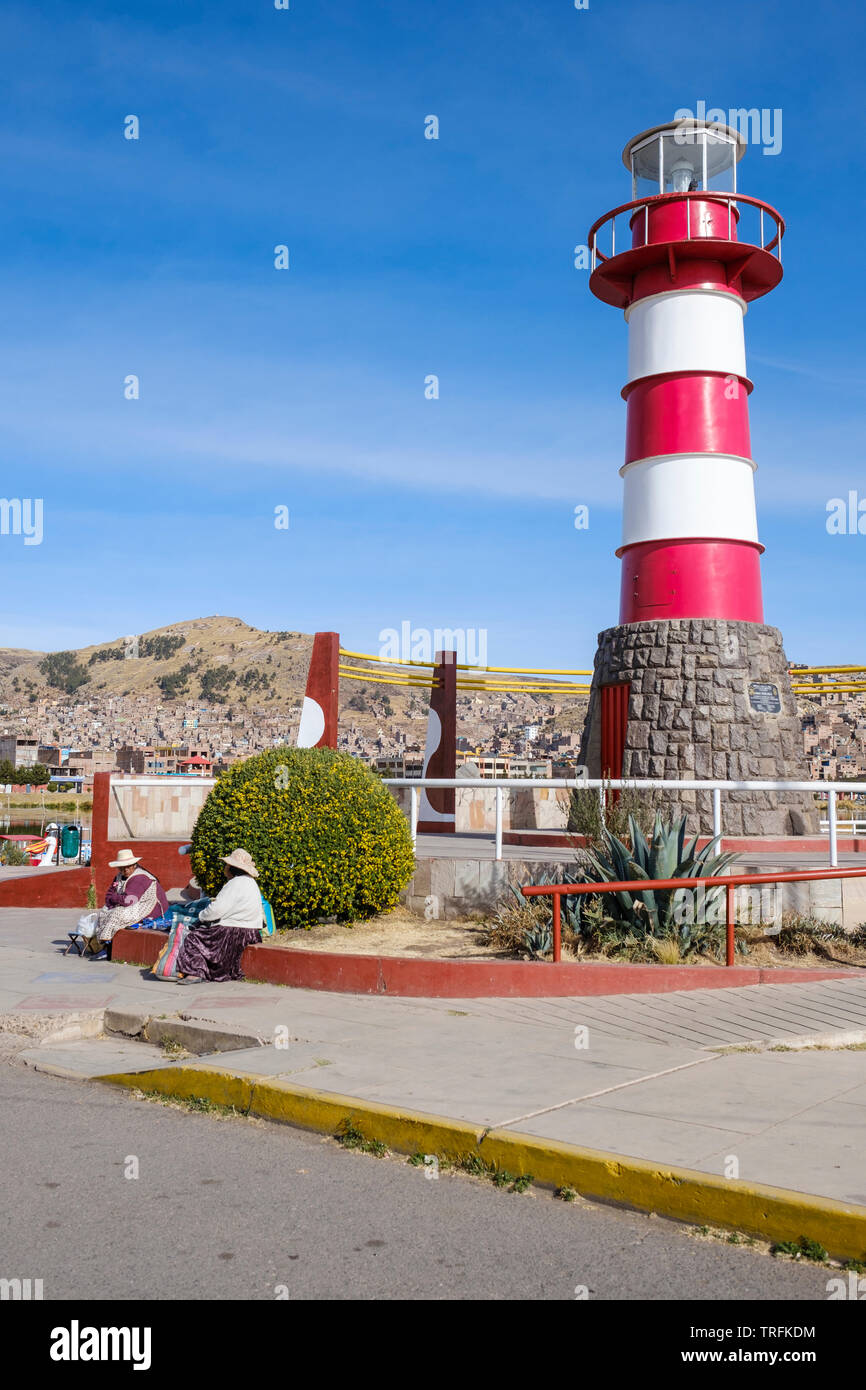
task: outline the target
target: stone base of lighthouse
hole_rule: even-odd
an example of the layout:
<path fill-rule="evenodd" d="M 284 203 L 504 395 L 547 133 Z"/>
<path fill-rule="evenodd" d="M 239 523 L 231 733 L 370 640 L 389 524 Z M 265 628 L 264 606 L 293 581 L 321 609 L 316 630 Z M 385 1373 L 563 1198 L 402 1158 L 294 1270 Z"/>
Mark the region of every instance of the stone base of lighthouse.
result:
<path fill-rule="evenodd" d="M 611 766 L 621 757 L 621 776 L 637 778 L 755 780 L 808 780 L 809 774 L 780 631 L 774 627 L 745 622 L 695 619 L 640 622 L 617 626 L 600 633 L 580 758 L 590 777 L 602 777 L 603 757 Z M 817 832 L 818 816 L 809 793 L 725 792 L 722 801 L 722 828 L 727 835 L 792 835 Z M 690 832 L 708 832 L 712 825 L 711 794 L 669 790 L 657 792 L 664 813 L 688 814 Z"/>

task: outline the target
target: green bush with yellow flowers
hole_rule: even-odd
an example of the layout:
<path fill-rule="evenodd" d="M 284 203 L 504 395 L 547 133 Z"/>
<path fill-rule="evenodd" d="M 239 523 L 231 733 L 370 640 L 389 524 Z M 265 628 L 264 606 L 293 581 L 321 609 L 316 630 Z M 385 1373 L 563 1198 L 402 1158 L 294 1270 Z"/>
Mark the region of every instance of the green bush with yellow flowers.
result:
<path fill-rule="evenodd" d="M 240 847 L 249 851 L 259 872 L 259 888 L 272 905 L 279 926 L 310 926 L 323 917 L 344 921 L 366 918 L 393 907 L 415 868 L 409 825 L 388 789 L 368 767 L 353 756 L 326 748 L 305 749 L 278 747 L 233 765 L 220 777 L 200 811 L 192 837 L 191 864 L 202 890 L 213 897 L 224 882 L 223 856 Z"/>

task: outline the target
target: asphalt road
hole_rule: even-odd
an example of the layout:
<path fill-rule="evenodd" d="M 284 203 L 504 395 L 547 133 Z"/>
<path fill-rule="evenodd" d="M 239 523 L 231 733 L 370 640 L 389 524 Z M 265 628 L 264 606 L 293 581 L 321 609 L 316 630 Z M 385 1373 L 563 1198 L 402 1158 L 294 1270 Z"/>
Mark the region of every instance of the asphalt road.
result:
<path fill-rule="evenodd" d="M 828 1270 L 773 1259 L 757 1251 L 699 1237 L 674 1223 L 590 1204 L 566 1204 L 545 1193 L 511 1194 L 480 1180 L 446 1173 L 434 1181 L 399 1157 L 381 1159 L 342 1150 L 333 1141 L 266 1123 L 180 1111 L 95 1084 L 66 1081 L 6 1063 L 0 1066 L 2 1196 L 0 1200 L 0 1278 L 42 1278 L 47 1299 L 416 1299 L 572 1300 L 582 1285 L 592 1300 L 827 1299 Z"/>

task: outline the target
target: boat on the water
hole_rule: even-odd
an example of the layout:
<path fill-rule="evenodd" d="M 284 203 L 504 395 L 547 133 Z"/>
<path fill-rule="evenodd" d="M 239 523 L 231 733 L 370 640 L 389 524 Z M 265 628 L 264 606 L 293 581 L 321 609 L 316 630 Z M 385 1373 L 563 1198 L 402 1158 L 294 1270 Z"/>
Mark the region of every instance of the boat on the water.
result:
<path fill-rule="evenodd" d="M 0 835 L 0 842 L 12 843 L 26 855 L 28 866 L 44 866 L 54 864 L 72 863 L 89 864 L 90 860 L 91 842 L 83 839 L 83 827 L 77 823 L 66 824 L 62 827 L 53 822 L 47 825 L 42 836 L 26 832 L 16 832 Z"/>

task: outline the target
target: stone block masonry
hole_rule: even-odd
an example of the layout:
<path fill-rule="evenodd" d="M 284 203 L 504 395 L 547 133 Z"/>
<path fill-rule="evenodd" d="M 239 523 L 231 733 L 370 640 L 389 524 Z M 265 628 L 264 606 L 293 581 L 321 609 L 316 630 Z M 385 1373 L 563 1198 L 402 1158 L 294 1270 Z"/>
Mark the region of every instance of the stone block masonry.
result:
<path fill-rule="evenodd" d="M 779 629 L 761 624 L 713 619 L 684 619 L 629 623 L 600 632 L 580 758 L 592 777 L 601 777 L 601 686 L 629 682 L 630 692 L 621 774 L 625 777 L 738 780 L 808 780 L 808 766 L 802 743 L 801 727 Z M 721 809 L 725 835 L 794 835 L 818 832 L 818 816 L 808 793 L 725 792 Z M 688 813 L 690 831 L 707 833 L 712 825 L 711 794 L 671 790 L 657 794 L 666 813 Z"/>

